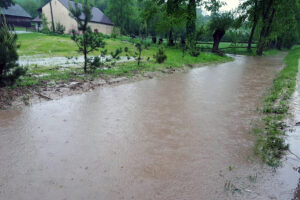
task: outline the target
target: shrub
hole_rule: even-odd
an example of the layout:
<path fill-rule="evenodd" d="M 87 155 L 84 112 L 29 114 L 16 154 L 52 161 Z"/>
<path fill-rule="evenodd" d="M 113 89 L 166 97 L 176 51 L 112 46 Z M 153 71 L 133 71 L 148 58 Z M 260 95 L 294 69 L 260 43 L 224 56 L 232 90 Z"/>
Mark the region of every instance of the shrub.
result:
<path fill-rule="evenodd" d="M 101 57 L 105 57 L 107 54 L 107 49 L 106 49 L 102 51 L 101 52 Z"/>
<path fill-rule="evenodd" d="M 190 48 L 189 54 L 194 57 L 198 57 L 200 54 L 200 50 L 197 48 L 192 48 L 191 50 Z"/>
<path fill-rule="evenodd" d="M 152 38 L 152 43 L 155 44 L 157 43 L 157 39 L 154 35 Z"/>
<path fill-rule="evenodd" d="M 65 30 L 66 30 L 65 26 L 58 22 L 57 24 L 56 22 L 56 29 L 55 30 L 57 34 L 64 34 Z"/>
<path fill-rule="evenodd" d="M 42 16 L 42 28 L 41 32 L 47 34 L 50 32 L 50 28 L 49 30 L 48 24 L 49 24 L 45 15 L 43 13 Z"/>
<path fill-rule="evenodd" d="M 89 60 L 89 65 L 91 70 L 94 71 L 98 68 L 99 68 L 103 67 L 104 63 L 102 62 L 100 57 L 99 56 L 95 56 L 97 57 L 94 57 L 90 59 Z"/>
<path fill-rule="evenodd" d="M 155 58 L 157 63 L 163 63 L 167 58 L 167 56 L 166 56 L 164 48 L 160 47 L 162 48 L 159 48 L 157 53 L 156 54 L 155 56 L 154 54 L 154 58 Z"/>
<path fill-rule="evenodd" d="M 127 48 L 126 46 L 124 49 L 125 52 L 128 52 L 129 50 L 128 46 Z"/>
<path fill-rule="evenodd" d="M 122 52 L 122 48 L 118 48 L 120 49 L 116 49 L 115 52 L 111 52 L 111 55 L 113 59 L 120 59 L 120 56 L 119 56 Z"/>
<path fill-rule="evenodd" d="M 196 47 L 196 41 L 192 39 L 188 39 L 187 42 L 187 47 L 189 50 L 189 54 L 194 57 L 196 57 L 200 55 L 200 49 Z"/>
<path fill-rule="evenodd" d="M 121 31 L 119 27 L 114 27 L 112 31 L 112 35 L 119 36 L 121 35 Z"/>
<path fill-rule="evenodd" d="M 17 36 L 16 34 L 11 32 L 10 30 L 11 30 L 6 23 L 5 19 L 0 26 L 0 86 L 13 85 L 14 83 L 18 78 L 26 73 L 26 69 L 18 66 L 17 62 L 18 58 L 17 49 L 19 47 L 17 44 Z"/>
<path fill-rule="evenodd" d="M 111 37 L 112 39 L 116 39 L 117 37 L 117 35 L 113 33 L 112 32 Z"/>
<path fill-rule="evenodd" d="M 138 52 L 135 53 L 137 57 L 138 65 L 139 66 L 141 62 L 142 58 L 141 56 L 142 54 L 143 48 L 143 44 L 142 43 L 139 43 L 135 44 L 136 49 L 137 47 Z"/>

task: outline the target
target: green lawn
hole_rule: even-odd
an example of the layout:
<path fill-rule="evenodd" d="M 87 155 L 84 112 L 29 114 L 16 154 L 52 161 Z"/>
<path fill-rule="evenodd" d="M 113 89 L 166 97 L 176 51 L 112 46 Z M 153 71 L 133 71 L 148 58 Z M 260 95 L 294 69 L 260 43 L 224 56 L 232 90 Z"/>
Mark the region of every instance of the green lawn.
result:
<path fill-rule="evenodd" d="M 27 34 L 19 34 L 18 37 L 18 44 L 20 44 L 20 48 L 18 51 L 19 55 L 22 56 L 27 55 L 25 56 L 33 55 L 54 56 L 72 56 L 77 55 L 75 43 L 71 40 L 69 36 L 52 36 L 39 33 L 31 33 Z"/>
<path fill-rule="evenodd" d="M 14 30 L 17 31 L 26 31 L 26 28 L 24 27 L 14 27 Z"/>
<path fill-rule="evenodd" d="M 119 63 L 109 69 L 98 69 L 90 74 L 83 76 L 83 69 L 73 68 L 63 70 L 59 70 L 60 66 L 45 67 L 43 66 L 30 66 L 28 73 L 29 75 L 18 81 L 17 85 L 22 86 L 38 85 L 41 81 L 60 80 L 67 81 L 71 79 L 87 79 L 92 78 L 101 74 L 111 77 L 120 76 L 131 76 L 138 73 L 142 73 L 146 71 L 154 71 L 172 68 L 181 68 L 185 64 L 205 63 L 220 62 L 224 62 L 234 60 L 230 57 L 224 56 L 223 57 L 207 52 L 201 52 L 198 57 L 193 57 L 186 53 L 183 59 L 182 55 L 182 51 L 180 48 L 172 47 L 165 47 L 165 51 L 167 58 L 165 62 L 161 64 L 157 64 L 153 56 L 157 51 L 159 45 L 153 44 L 152 45 L 150 40 L 146 40 L 150 45 L 147 49 L 143 50 L 142 55 L 143 59 L 140 67 L 136 62 Z M 68 35 L 60 36 L 55 36 L 38 33 L 32 33 L 30 34 L 20 34 L 18 37 L 18 43 L 20 44 L 19 55 L 29 56 L 36 55 L 47 57 L 61 56 L 68 57 L 81 55 L 77 51 L 77 46 Z M 133 39 L 122 36 L 118 38 L 105 38 L 106 45 L 105 49 L 107 49 L 109 54 L 119 48 L 123 48 L 122 56 L 134 56 L 137 51 L 134 43 L 139 39 Z M 90 54 L 93 55 L 100 55 L 100 51 L 96 51 Z M 35 75 L 47 74 L 48 75 L 40 77 Z M 128 47 L 128 52 L 123 51 L 125 47 Z"/>
<path fill-rule="evenodd" d="M 236 43 L 236 44 L 228 42 L 221 42 L 219 48 L 224 52 L 230 54 L 237 54 L 242 55 L 255 56 L 256 54 L 256 44 L 252 44 L 253 49 L 249 52 L 246 47 L 249 45 L 246 43 Z M 213 43 L 209 44 L 198 44 L 198 48 L 199 47 L 205 51 L 210 51 L 212 48 Z M 264 55 L 275 55 L 279 53 L 280 51 L 275 49 L 271 49 L 263 52 Z M 237 47 L 235 48 L 229 48 L 231 47 Z"/>
<path fill-rule="evenodd" d="M 22 34 L 18 35 L 18 43 L 20 44 L 20 48 L 18 51 L 19 55 L 22 56 L 39 55 L 48 57 L 59 56 L 69 57 L 74 56 L 78 56 L 77 47 L 75 43 L 71 40 L 71 36 L 67 35 L 61 35 L 63 36 L 55 35 L 48 35 L 40 33 L 31 33 L 29 34 Z M 134 55 L 136 49 L 133 44 L 127 41 L 123 41 L 119 39 L 105 39 L 106 45 L 105 49 L 107 49 L 109 53 L 116 50 L 118 48 L 122 47 L 122 48 L 126 47 L 130 48 L 128 53 L 123 52 L 122 55 L 130 54 Z M 148 56 L 153 53 L 153 51 L 145 50 L 145 56 Z M 91 53 L 91 55 L 100 55 L 100 51 L 96 52 Z"/>

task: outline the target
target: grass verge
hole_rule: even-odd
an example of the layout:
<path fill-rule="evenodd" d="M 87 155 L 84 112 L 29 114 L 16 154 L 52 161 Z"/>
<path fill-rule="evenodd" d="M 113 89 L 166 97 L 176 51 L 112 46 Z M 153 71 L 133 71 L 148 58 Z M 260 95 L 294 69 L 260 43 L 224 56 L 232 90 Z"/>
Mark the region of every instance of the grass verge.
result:
<path fill-rule="evenodd" d="M 285 151 L 288 150 L 288 146 L 285 142 L 284 138 L 286 125 L 284 120 L 287 116 L 289 107 L 290 99 L 296 87 L 296 81 L 298 70 L 298 61 L 300 58 L 300 46 L 295 46 L 288 54 L 284 59 L 285 67 L 278 75 L 273 82 L 272 87 L 267 95 L 264 100 L 263 112 L 264 116 L 262 120 L 263 122 L 263 129 L 256 129 L 255 132 L 259 134 L 259 137 L 255 149 L 255 153 L 260 154 L 264 162 L 273 167 L 278 167 L 281 163 L 281 159 Z"/>
<path fill-rule="evenodd" d="M 52 81 L 59 81 L 68 82 L 77 80 L 79 81 L 84 80 L 88 80 L 96 78 L 100 76 L 107 78 L 112 78 L 124 76 L 127 77 L 131 77 L 137 74 L 141 74 L 145 72 L 149 72 L 162 71 L 166 70 L 183 68 L 185 64 L 208 63 L 216 63 L 232 61 L 233 59 L 230 57 L 225 56 L 223 57 L 210 53 L 201 53 L 198 57 L 194 57 L 187 55 L 183 58 L 182 58 L 180 50 L 173 48 L 175 49 L 169 49 L 166 52 L 168 58 L 165 63 L 159 64 L 155 62 L 153 58 L 147 61 L 142 62 L 140 66 L 137 65 L 137 62 L 133 61 L 134 62 L 118 63 L 113 66 L 106 66 L 106 69 L 102 68 L 96 69 L 93 73 L 84 74 L 82 68 L 63 68 L 59 66 L 46 67 L 44 66 L 33 66 L 29 67 L 28 73 L 23 77 L 18 80 L 14 87 L 24 87 L 37 86 L 44 83 Z M 146 60 L 145 56 L 143 60 Z"/>

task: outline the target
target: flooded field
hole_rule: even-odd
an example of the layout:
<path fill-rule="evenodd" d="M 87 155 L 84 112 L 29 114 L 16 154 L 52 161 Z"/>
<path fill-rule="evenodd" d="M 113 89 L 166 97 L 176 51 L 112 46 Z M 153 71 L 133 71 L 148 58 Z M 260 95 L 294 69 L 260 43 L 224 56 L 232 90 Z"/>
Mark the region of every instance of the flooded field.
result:
<path fill-rule="evenodd" d="M 44 66 L 52 66 L 71 67 L 75 66 L 79 67 L 80 64 L 84 63 L 84 58 L 83 56 L 73 57 L 44 57 L 41 55 L 37 56 L 20 56 L 18 63 L 21 66 L 29 66 L 33 65 Z M 136 60 L 132 57 L 128 57 L 122 56 L 117 60 L 116 59 L 116 63 L 133 61 Z M 101 61 L 102 62 L 106 62 L 112 60 L 112 56 L 103 56 L 105 57 L 100 57 Z"/>
<path fill-rule="evenodd" d="M 155 200 L 236 199 L 292 199 L 299 175 L 295 169 L 300 163 L 294 155 L 289 155 L 284 166 L 275 171 L 263 165 L 252 153 L 256 138 L 251 132 L 252 125 L 259 117 L 258 106 L 276 74 L 283 66 L 282 61 L 284 54 L 276 57 L 257 57 L 235 56 L 235 61 L 228 63 L 194 69 L 186 73 L 170 75 L 164 78 L 147 80 L 111 87 L 102 88 L 88 93 L 33 105 L 20 110 L 0 111 L 0 199 L 19 200 L 93 199 L 114 200 L 118 199 Z M 300 155 L 300 150 L 296 147 L 299 142 L 298 128 L 289 139 L 293 153 Z"/>

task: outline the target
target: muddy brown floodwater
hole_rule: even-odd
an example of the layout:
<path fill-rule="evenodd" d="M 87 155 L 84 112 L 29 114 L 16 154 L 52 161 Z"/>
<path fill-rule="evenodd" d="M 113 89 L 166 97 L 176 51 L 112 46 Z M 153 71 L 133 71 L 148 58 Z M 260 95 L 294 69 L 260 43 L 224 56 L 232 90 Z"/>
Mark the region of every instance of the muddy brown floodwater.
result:
<path fill-rule="evenodd" d="M 153 200 L 244 199 L 291 199 L 299 177 L 289 164 L 276 172 L 260 163 L 252 154 L 255 138 L 250 132 L 252 124 L 259 116 L 257 108 L 276 74 L 281 68 L 284 55 L 274 57 L 255 57 L 235 56 L 234 62 L 193 69 L 187 73 L 170 75 L 164 78 L 147 80 L 111 87 L 102 88 L 89 93 L 37 104 L 18 110 L 0 111 L 0 199 L 7 200 L 116 200 L 120 199 Z"/>

